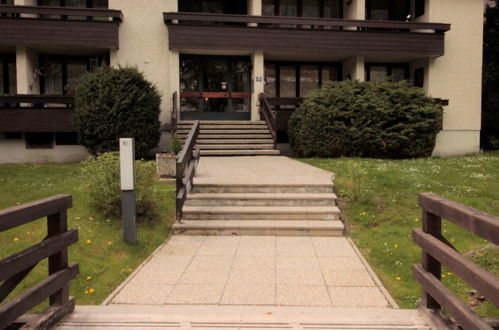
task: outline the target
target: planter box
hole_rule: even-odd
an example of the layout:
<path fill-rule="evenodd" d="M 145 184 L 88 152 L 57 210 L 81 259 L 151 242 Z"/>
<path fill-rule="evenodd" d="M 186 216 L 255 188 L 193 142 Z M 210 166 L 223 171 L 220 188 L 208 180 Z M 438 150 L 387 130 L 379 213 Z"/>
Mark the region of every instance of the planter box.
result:
<path fill-rule="evenodd" d="M 176 156 L 174 156 L 167 154 L 156 154 L 157 170 L 157 172 L 160 178 L 165 177 L 175 177 L 176 175 Z"/>

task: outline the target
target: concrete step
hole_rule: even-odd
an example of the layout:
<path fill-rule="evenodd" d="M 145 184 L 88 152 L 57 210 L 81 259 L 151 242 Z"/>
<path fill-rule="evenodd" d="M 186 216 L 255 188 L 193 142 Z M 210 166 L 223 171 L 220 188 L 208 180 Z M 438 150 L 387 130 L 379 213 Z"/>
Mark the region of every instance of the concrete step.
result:
<path fill-rule="evenodd" d="M 197 146 L 202 150 L 224 150 L 251 149 L 273 149 L 273 144 L 199 144 L 198 142 Z"/>
<path fill-rule="evenodd" d="M 210 124 L 211 125 L 241 125 L 267 124 L 266 123 L 265 121 L 260 121 L 240 120 L 201 120 L 200 123 L 202 125 Z M 194 122 L 194 120 L 183 120 L 178 122 L 178 125 L 190 124 L 191 126 Z"/>
<path fill-rule="evenodd" d="M 337 198 L 335 194 L 323 193 L 324 194 L 306 193 L 247 193 L 216 193 L 212 194 L 208 193 L 200 193 L 196 194 L 188 194 L 187 197 L 186 206 L 335 206 Z"/>
<path fill-rule="evenodd" d="M 317 206 L 313 207 L 305 206 L 184 206 L 183 211 L 183 219 L 188 220 L 339 220 L 340 210 L 335 206 Z"/>
<path fill-rule="evenodd" d="M 264 235 L 287 236 L 343 236 L 344 232 L 344 226 L 342 222 L 337 220 L 329 221 L 317 221 L 295 220 L 289 221 L 249 220 L 209 220 L 205 221 L 201 220 L 195 220 L 193 221 L 185 220 L 180 223 L 173 224 L 173 233 L 183 235 L 222 235 L 226 236 L 235 235 Z"/>
<path fill-rule="evenodd" d="M 198 138 L 197 143 L 200 144 L 272 144 L 273 146 L 273 141 L 271 138 L 265 139 L 243 139 L 245 138 L 237 139 L 204 139 Z"/>
<path fill-rule="evenodd" d="M 117 305 L 76 306 L 75 311 L 67 316 L 55 329 L 61 330 L 76 329 L 135 329 L 139 330 L 167 328 L 184 329 L 201 328 L 233 330 L 238 329 L 336 329 L 365 330 L 369 329 L 412 330 L 425 330 L 429 329 L 428 323 L 417 309 L 368 308 L 310 307 L 295 306 L 241 306 L 219 305 L 153 305 L 131 305 L 119 304 Z"/>
<path fill-rule="evenodd" d="M 248 130 L 261 129 L 268 129 L 268 126 L 265 124 L 258 124 L 236 125 L 230 125 L 226 124 L 224 125 L 201 125 L 201 130 L 211 129 L 212 130 L 216 130 L 237 129 Z M 177 129 L 180 130 L 189 130 L 193 126 L 189 124 L 185 125 L 177 125 Z"/>
<path fill-rule="evenodd" d="M 272 135 L 270 134 L 199 134 L 198 139 L 272 139 Z M 180 136 L 181 139 L 186 139 L 187 135 L 183 136 Z"/>
<path fill-rule="evenodd" d="M 257 184 L 229 184 L 231 185 L 214 183 L 196 183 L 196 176 L 194 179 L 194 186 L 191 193 L 265 193 L 333 193 L 334 183 L 322 184 L 311 184 L 307 185 L 299 184 L 269 184 L 265 185 Z"/>
<path fill-rule="evenodd" d="M 270 134 L 269 130 L 267 129 L 249 129 L 245 130 L 237 129 L 218 129 L 214 130 L 208 129 L 201 129 L 199 133 L 203 135 L 206 134 Z M 187 130 L 181 129 L 183 130 L 177 130 L 177 134 L 182 137 L 188 135 L 189 131 L 191 130 Z"/>
<path fill-rule="evenodd" d="M 264 150 L 266 149 L 258 150 L 211 150 L 201 149 L 201 156 L 246 156 L 269 155 L 280 155 L 280 151 L 278 150 L 270 149 Z"/>

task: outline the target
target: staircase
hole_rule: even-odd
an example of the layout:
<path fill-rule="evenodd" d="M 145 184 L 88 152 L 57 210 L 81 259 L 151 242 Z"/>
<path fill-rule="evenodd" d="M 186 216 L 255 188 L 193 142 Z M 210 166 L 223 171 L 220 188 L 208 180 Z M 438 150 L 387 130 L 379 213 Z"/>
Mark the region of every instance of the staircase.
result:
<path fill-rule="evenodd" d="M 279 155 L 279 151 L 274 148 L 274 141 L 267 125 L 264 121 L 200 121 L 200 134 L 197 140 L 197 144 L 201 151 L 201 156 L 244 156 L 267 155 Z M 177 134 L 184 142 L 194 121 L 180 121 L 177 125 Z"/>
<path fill-rule="evenodd" d="M 280 167 L 285 179 L 281 179 L 277 182 L 268 181 L 265 175 L 247 178 L 245 171 L 238 174 L 247 179 L 223 180 L 214 179 L 208 181 L 195 177 L 193 188 L 188 194 L 183 209 L 183 217 L 181 222 L 173 225 L 174 234 L 195 235 L 271 235 L 294 236 L 342 236 L 344 232 L 344 225 L 339 219 L 340 212 L 336 202 L 336 196 L 333 192 L 334 187 L 330 177 L 319 181 L 313 179 L 308 183 L 288 176 L 283 172 L 286 165 L 297 166 L 291 171 L 300 173 L 305 165 L 283 157 L 257 157 L 245 160 L 245 164 L 253 163 L 253 168 L 260 166 L 264 168 L 269 161 L 275 160 L 274 164 L 277 174 Z M 226 167 L 227 177 L 231 176 L 229 168 L 237 168 L 236 158 L 228 158 L 223 161 Z M 205 167 L 212 168 L 223 165 L 215 159 L 201 158 L 201 164 L 205 162 L 212 163 Z M 208 176 L 201 167 L 199 177 Z"/>

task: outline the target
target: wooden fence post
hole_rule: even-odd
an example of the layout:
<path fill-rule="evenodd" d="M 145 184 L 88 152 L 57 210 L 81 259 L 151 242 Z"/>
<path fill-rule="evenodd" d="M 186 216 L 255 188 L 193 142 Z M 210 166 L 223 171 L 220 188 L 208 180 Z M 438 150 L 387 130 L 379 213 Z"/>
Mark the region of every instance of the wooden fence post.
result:
<path fill-rule="evenodd" d="M 66 232 L 67 232 L 67 209 L 47 217 L 47 238 Z M 56 253 L 48 258 L 49 270 L 49 276 L 68 267 L 68 256 L 67 247 L 64 250 Z M 66 306 L 69 302 L 69 288 L 67 284 L 55 293 L 49 298 L 50 306 Z"/>
<path fill-rule="evenodd" d="M 441 231 L 442 223 L 441 218 L 436 215 L 429 212 L 423 209 L 422 220 L 422 230 L 426 233 L 431 235 L 437 238 L 437 239 L 441 239 Z M 423 269 L 432 274 L 440 281 L 441 279 L 441 265 L 439 261 L 434 258 L 423 249 L 422 262 Z M 439 310 L 441 307 L 436 300 L 423 289 L 422 296 L 422 304 L 425 308 Z"/>

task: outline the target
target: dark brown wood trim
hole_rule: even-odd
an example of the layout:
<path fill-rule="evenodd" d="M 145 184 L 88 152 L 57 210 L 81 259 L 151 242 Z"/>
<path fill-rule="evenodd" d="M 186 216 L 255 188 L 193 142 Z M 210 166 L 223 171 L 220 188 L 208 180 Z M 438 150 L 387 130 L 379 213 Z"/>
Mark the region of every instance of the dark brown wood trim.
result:
<path fill-rule="evenodd" d="M 123 15 L 120 10 L 108 9 L 81 8 L 77 7 L 67 7 L 45 6 L 34 6 L 12 5 L 0 5 L 0 14 L 26 14 L 58 16 L 70 16 L 93 17 L 107 17 L 114 21 L 121 22 L 123 19 Z"/>
<path fill-rule="evenodd" d="M 74 132 L 75 130 L 73 122 L 74 110 L 70 108 L 64 108 L 24 107 L 22 108 L 0 108 L 0 133 L 15 133 L 38 132 Z"/>

